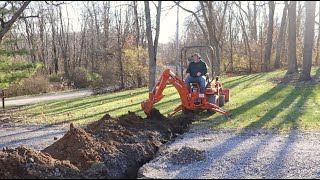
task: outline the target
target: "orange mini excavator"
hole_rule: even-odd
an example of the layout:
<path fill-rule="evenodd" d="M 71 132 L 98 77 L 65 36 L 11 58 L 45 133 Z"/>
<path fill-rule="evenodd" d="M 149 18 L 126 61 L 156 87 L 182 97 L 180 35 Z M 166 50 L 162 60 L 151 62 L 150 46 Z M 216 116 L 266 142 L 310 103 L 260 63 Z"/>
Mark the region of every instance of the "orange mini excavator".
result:
<path fill-rule="evenodd" d="M 210 82 L 209 76 L 206 74 L 206 89 L 204 94 L 205 95 L 201 97 L 199 85 L 198 83 L 191 83 L 191 89 L 188 90 L 188 86 L 183 80 L 183 72 L 182 68 L 183 66 L 182 55 L 181 51 L 181 73 L 182 79 L 177 76 L 169 69 L 164 70 L 160 78 L 156 83 L 152 90 L 149 94 L 149 99 L 141 103 L 142 108 L 147 116 L 151 116 L 154 104 L 158 102 L 164 97 L 163 92 L 166 87 L 169 83 L 173 85 L 177 90 L 180 96 L 181 104 L 175 108 L 173 112 L 167 115 L 170 117 L 182 110 L 182 111 L 187 112 L 197 110 L 206 110 L 211 113 L 219 112 L 227 116 L 231 115 L 231 113 L 222 109 L 221 107 L 224 106 L 225 102 L 229 102 L 230 98 L 230 90 L 228 89 L 222 88 L 222 84 L 217 76 L 214 83 L 213 81 L 214 77 Z M 209 47 L 213 52 L 213 48 L 210 46 L 188 46 L 183 48 L 186 55 L 186 49 L 197 47 L 198 48 L 205 47 Z"/>

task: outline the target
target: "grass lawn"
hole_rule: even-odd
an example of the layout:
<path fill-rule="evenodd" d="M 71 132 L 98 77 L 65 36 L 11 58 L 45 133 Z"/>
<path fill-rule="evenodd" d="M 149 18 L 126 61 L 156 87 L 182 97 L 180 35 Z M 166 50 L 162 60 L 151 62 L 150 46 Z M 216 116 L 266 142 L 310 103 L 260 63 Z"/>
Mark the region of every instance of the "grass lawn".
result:
<path fill-rule="evenodd" d="M 40 64 L 36 64 L 23 62 L 17 62 L 15 63 L 8 59 L 0 59 L 0 89 L 5 89 L 9 87 L 10 85 L 15 83 L 21 80 L 29 77 L 41 66 Z"/>
<path fill-rule="evenodd" d="M 224 108 L 231 111 L 233 115 L 228 119 L 217 113 L 210 116 L 203 115 L 200 119 L 201 121 L 194 123 L 200 127 L 205 126 L 210 127 L 232 129 L 258 128 L 273 129 L 278 129 L 282 131 L 286 131 L 293 127 L 297 127 L 307 130 L 320 130 L 320 84 L 310 85 L 281 85 L 273 83 L 268 79 L 272 78 L 283 77 L 286 71 L 275 71 L 268 73 L 262 73 L 238 76 L 227 78 L 222 78 L 223 86 L 231 89 L 231 102 L 227 103 Z M 43 103 L 27 106 L 17 113 L 21 116 L 27 116 L 24 121 L 49 124 L 62 123 L 75 123 L 83 124 L 98 120 L 107 113 L 113 116 L 118 116 L 124 114 L 128 111 L 133 111 L 144 117 L 145 116 L 139 104 L 148 98 L 148 91 L 145 87 L 132 90 L 102 95 L 97 95 L 83 98 Z M 157 104 L 154 107 L 158 109 L 164 114 L 171 112 L 180 102 L 179 96 L 174 87 L 170 86 L 164 90 L 165 97 Z M 312 75 L 320 78 L 320 68 L 312 69 Z"/>

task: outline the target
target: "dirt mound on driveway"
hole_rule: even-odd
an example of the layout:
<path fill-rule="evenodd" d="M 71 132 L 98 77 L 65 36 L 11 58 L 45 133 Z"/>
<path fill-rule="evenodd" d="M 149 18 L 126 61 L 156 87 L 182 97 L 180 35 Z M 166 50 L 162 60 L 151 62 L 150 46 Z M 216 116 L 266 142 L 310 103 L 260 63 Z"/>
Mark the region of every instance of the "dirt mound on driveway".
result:
<path fill-rule="evenodd" d="M 100 162 L 102 159 L 101 154 L 102 150 L 102 146 L 90 133 L 86 133 L 83 129 L 74 127 L 71 123 L 70 129 L 61 139 L 50 146 L 44 149 L 43 152 L 50 154 L 53 158 L 63 160 L 69 160 L 73 165 L 77 166 L 80 170 L 84 170 L 89 168 L 93 162 Z"/>
<path fill-rule="evenodd" d="M 90 124 L 84 129 L 74 127 L 71 125 L 69 130 L 64 137 L 42 151 L 49 154 L 53 157 L 60 160 L 68 160 L 74 165 L 81 170 L 82 177 L 99 178 L 136 178 L 138 169 L 144 164 L 151 160 L 161 145 L 176 137 L 177 134 L 183 133 L 192 121 L 192 117 L 188 116 L 181 116 L 170 119 L 166 118 L 157 110 L 153 110 L 153 114 L 152 118 L 143 118 L 132 112 L 130 112 L 117 118 L 114 118 L 107 114 L 98 121 Z"/>
<path fill-rule="evenodd" d="M 62 161 L 54 159 L 49 155 L 38 151 L 35 151 L 29 148 L 23 146 L 13 149 L 4 148 L 0 153 L 0 179 L 16 179 L 49 178 L 57 177 L 64 178 L 62 177 L 76 178 L 80 178 L 79 173 L 79 169 L 73 165 L 68 161 Z"/>

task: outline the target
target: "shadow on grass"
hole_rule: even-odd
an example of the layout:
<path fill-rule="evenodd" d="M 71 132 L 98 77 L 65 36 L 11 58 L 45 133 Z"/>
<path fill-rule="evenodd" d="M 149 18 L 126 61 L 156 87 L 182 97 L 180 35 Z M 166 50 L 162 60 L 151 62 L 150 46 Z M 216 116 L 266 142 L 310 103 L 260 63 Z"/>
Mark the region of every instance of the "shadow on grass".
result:
<path fill-rule="evenodd" d="M 241 76 L 236 78 L 232 80 L 225 82 L 226 83 L 231 83 L 235 81 L 238 81 L 242 79 L 247 78 L 250 76 L 248 75 L 243 75 Z M 222 81 L 223 81 L 223 80 L 222 79 Z"/>
<path fill-rule="evenodd" d="M 101 95 L 94 95 L 99 99 L 94 99 L 83 103 L 84 99 L 88 99 L 93 97 L 91 96 L 83 98 L 78 98 L 70 100 L 65 100 L 65 101 L 42 103 L 38 105 L 31 105 L 27 107 L 23 108 L 23 111 L 34 109 L 41 107 L 45 104 L 48 106 L 53 106 L 51 107 L 53 110 L 47 112 L 57 112 L 66 108 L 62 108 L 60 107 L 65 107 L 66 104 L 70 104 L 75 103 L 72 107 L 73 108 L 75 108 L 87 105 L 88 104 L 93 104 L 98 102 L 103 101 L 113 102 L 117 100 L 122 99 L 128 98 L 136 95 L 143 94 L 148 92 L 148 89 L 145 89 L 145 90 L 137 92 L 135 92 L 131 94 L 129 92 L 119 96 L 114 95 L 113 97 L 104 97 Z M 111 95 L 115 93 L 109 93 L 111 94 L 107 94 L 107 95 Z M 98 96 L 102 96 L 103 97 L 98 97 Z M 57 109 L 54 108 L 59 108 Z"/>
<path fill-rule="evenodd" d="M 230 109 L 231 113 L 232 111 L 232 115 L 231 119 L 225 118 L 221 118 L 217 120 L 214 120 L 214 125 L 218 125 L 217 126 L 233 119 L 251 109 L 255 106 L 256 106 L 267 101 L 272 97 L 274 96 L 286 87 L 285 85 L 277 85 L 268 91 L 264 93 L 258 97 L 234 109 Z"/>
<path fill-rule="evenodd" d="M 248 82 L 253 82 L 257 79 L 261 78 L 262 77 L 266 75 L 262 73 L 260 73 L 258 74 L 250 75 L 245 78 L 241 79 L 240 77 L 241 80 L 240 80 L 235 81 L 234 79 L 235 82 L 230 83 L 230 81 L 223 84 L 224 86 L 225 87 L 230 89 L 235 87 L 241 84 Z"/>
<path fill-rule="evenodd" d="M 274 172 L 266 178 L 279 178 L 279 173 L 284 167 L 284 161 L 296 139 L 297 141 L 298 133 L 295 129 L 299 126 L 297 122 L 299 118 L 303 113 L 303 109 L 301 109 L 307 101 L 309 96 L 312 94 L 313 86 L 307 86 L 302 88 L 296 86 L 281 102 L 280 104 L 273 108 L 257 121 L 253 122 L 246 127 L 242 129 L 239 135 L 235 135 L 227 139 L 223 142 L 208 150 L 215 153 L 214 158 L 210 161 L 206 161 L 203 167 L 205 166 L 209 167 L 215 165 L 220 158 L 224 158 L 225 154 L 234 149 L 244 142 L 253 137 L 249 135 L 244 135 L 248 129 L 257 128 L 262 128 L 267 123 L 272 120 L 285 108 L 291 108 L 281 122 L 276 123 L 273 129 L 279 129 L 283 126 L 289 124 L 290 128 L 289 135 L 279 150 L 275 152 L 273 160 L 267 167 L 266 172 Z M 225 173 L 226 177 L 223 178 L 235 178 L 234 175 L 238 178 L 246 178 L 246 174 L 242 174 L 243 172 L 242 165 L 253 163 L 252 161 L 262 149 L 264 147 L 272 140 L 275 134 L 271 133 L 266 136 L 265 135 L 239 156 L 243 158 L 232 166 L 233 167 Z M 276 86 L 270 91 L 240 107 L 239 110 L 246 111 L 250 106 L 256 103 L 261 103 L 269 99 L 267 97 L 275 95 L 277 91 L 283 89 L 283 86 Z M 196 168 L 191 170 L 194 178 L 201 178 L 202 172 L 204 172 Z M 178 178 L 188 170 L 186 170 L 178 174 L 175 178 Z M 298 99 L 297 103 L 294 102 Z"/>
<path fill-rule="evenodd" d="M 85 119 L 92 118 L 97 116 L 101 116 L 101 117 L 106 114 L 121 110 L 126 110 L 124 109 L 130 110 L 130 108 L 137 106 L 139 107 L 139 109 L 135 111 L 131 110 L 136 113 L 139 112 L 143 112 L 143 111 L 140 107 L 141 102 L 137 102 L 132 104 L 122 106 L 109 109 L 105 111 L 99 112 L 84 116 L 85 117 L 79 117 L 64 121 L 54 123 L 50 123 L 50 125 L 59 125 L 67 123 L 74 123 L 85 120 Z M 167 106 L 171 105 L 172 101 L 180 101 L 180 99 L 174 99 L 176 100 L 168 101 L 164 101 L 155 105 L 159 106 Z M 165 97 L 169 98 L 172 96 L 176 95 L 176 93 L 169 93 L 168 95 L 167 93 Z M 98 118 L 97 120 L 99 120 Z"/>
<path fill-rule="evenodd" d="M 46 111 L 46 113 L 63 113 L 73 111 L 77 111 L 82 110 L 88 108 L 94 107 L 100 105 L 112 103 L 116 103 L 118 100 L 120 104 L 121 103 L 127 99 L 131 98 L 135 95 L 130 95 L 125 97 L 113 98 L 113 100 L 112 101 L 106 100 L 100 99 L 102 100 L 97 100 L 92 102 L 82 103 L 77 106 L 67 107 L 65 107 L 65 106 L 58 109 Z M 142 95 L 147 97 L 145 94 L 141 93 L 139 93 L 138 96 Z M 174 94 L 176 93 L 170 93 L 165 96 L 170 96 Z M 102 103 L 97 105 L 98 102 L 102 102 Z M 38 113 L 37 115 L 39 115 Z"/>
<path fill-rule="evenodd" d="M 307 101 L 309 96 L 313 94 L 312 88 L 310 87 L 306 87 L 301 94 L 303 94 L 302 95 L 298 101 L 291 109 L 284 118 L 284 120 L 277 125 L 277 129 L 286 124 L 290 124 L 290 131 L 289 135 L 286 140 L 282 145 L 281 150 L 280 148 L 276 155 L 273 162 L 269 164 L 269 168 L 274 168 L 275 172 L 274 171 L 274 176 L 269 177 L 272 178 L 279 178 L 279 174 L 284 167 L 284 162 L 283 162 L 288 155 L 291 148 L 294 143 L 297 139 L 298 137 L 298 133 L 297 128 L 299 128 L 299 123 L 298 125 L 299 117 L 304 114 L 302 109 L 301 109 Z"/>
<path fill-rule="evenodd" d="M 320 66 L 317 70 L 315 75 L 314 78 L 320 79 Z"/>

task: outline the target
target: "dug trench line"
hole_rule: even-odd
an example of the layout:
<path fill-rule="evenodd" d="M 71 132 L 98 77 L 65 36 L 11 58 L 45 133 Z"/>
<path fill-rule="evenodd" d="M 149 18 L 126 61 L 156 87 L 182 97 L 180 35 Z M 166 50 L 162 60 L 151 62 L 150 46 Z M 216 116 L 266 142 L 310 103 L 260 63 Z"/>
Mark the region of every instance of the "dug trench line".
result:
<path fill-rule="evenodd" d="M 182 134 L 189 126 L 192 123 L 193 117 L 184 115 L 170 119 L 163 116 L 158 110 L 154 109 L 152 113 L 152 118 L 143 118 L 131 112 L 116 118 L 114 118 L 107 114 L 98 121 L 88 124 L 86 128 L 82 129 L 70 124 L 70 130 L 60 139 L 51 145 L 41 151 L 36 151 L 24 146 L 13 149 L 4 148 L 0 153 L 0 178 L 104 178 L 108 179 L 131 178 L 137 178 L 138 171 L 141 166 L 153 159 L 160 146 L 174 139 L 178 134 Z"/>

